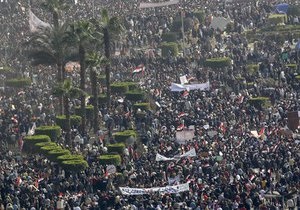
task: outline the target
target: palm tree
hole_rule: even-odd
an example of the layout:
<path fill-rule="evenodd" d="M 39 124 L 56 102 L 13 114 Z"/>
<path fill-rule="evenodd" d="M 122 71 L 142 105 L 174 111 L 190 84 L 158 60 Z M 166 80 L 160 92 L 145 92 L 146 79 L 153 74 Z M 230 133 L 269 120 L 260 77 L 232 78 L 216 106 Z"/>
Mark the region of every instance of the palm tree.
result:
<path fill-rule="evenodd" d="M 67 145 L 71 145 L 71 134 L 70 115 L 69 102 L 70 100 L 78 97 L 83 94 L 85 94 L 79 89 L 73 86 L 71 81 L 70 79 L 66 79 L 63 83 L 59 83 L 58 85 L 53 88 L 53 95 L 57 97 L 61 97 L 64 98 L 64 107 L 66 119 L 66 133 L 65 137 L 66 143 Z"/>
<path fill-rule="evenodd" d="M 104 54 L 107 60 L 109 61 L 111 57 L 111 46 L 113 43 L 112 41 L 117 39 L 120 35 L 123 30 L 123 28 L 120 21 L 118 17 L 114 17 L 110 18 L 108 14 L 107 10 L 103 9 L 101 14 L 101 18 L 100 22 L 94 21 L 96 28 L 96 30 L 100 32 L 103 36 Z M 110 95 L 111 97 L 110 78 L 110 70 L 111 72 L 110 64 L 108 61 L 105 67 L 106 82 L 107 94 L 108 101 L 107 104 L 108 109 L 110 109 L 111 104 Z"/>
<path fill-rule="evenodd" d="M 53 23 L 54 27 L 58 27 L 59 25 L 59 20 L 60 12 L 66 9 L 68 9 L 68 6 L 65 0 L 44 0 L 41 4 L 41 6 L 47 10 L 52 13 Z"/>
<path fill-rule="evenodd" d="M 80 67 L 80 88 L 84 93 L 85 91 L 86 79 L 86 52 L 91 40 L 93 40 L 93 25 L 88 21 L 82 20 L 71 24 L 68 33 L 68 37 L 71 42 L 76 46 L 78 47 L 78 52 Z M 81 101 L 82 124 L 81 129 L 81 131 L 84 135 L 86 128 L 86 120 L 85 99 L 85 94 L 82 94 L 80 99 Z"/>
<path fill-rule="evenodd" d="M 96 68 L 101 66 L 102 65 L 106 65 L 107 61 L 107 60 L 102 57 L 97 53 L 96 52 L 92 52 L 87 55 L 87 59 L 86 61 L 87 65 L 90 70 L 90 77 L 92 93 L 94 100 L 93 99 L 94 112 L 93 125 L 94 133 L 96 133 L 98 131 L 99 127 L 99 119 L 98 115 L 99 111 L 98 100 L 98 73 L 96 69 Z"/>

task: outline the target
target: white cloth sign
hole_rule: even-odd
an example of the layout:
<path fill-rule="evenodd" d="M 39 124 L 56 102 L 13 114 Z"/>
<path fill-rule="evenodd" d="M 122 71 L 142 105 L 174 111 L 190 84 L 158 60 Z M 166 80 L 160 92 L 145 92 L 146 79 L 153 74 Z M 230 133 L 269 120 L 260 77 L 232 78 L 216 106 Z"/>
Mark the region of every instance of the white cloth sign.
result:
<path fill-rule="evenodd" d="M 45 22 L 41 20 L 30 10 L 29 11 L 29 27 L 31 32 L 37 32 L 46 28 L 50 28 L 51 27 L 50 24 Z"/>
<path fill-rule="evenodd" d="M 195 130 L 193 129 L 189 130 L 177 131 L 176 134 L 176 141 L 180 144 L 187 144 L 185 143 L 189 140 L 192 140 L 194 137 Z"/>
<path fill-rule="evenodd" d="M 195 84 L 184 85 L 180 84 L 172 83 L 171 84 L 170 88 L 172 92 L 179 92 L 187 90 L 189 91 L 192 90 L 209 90 L 210 86 L 210 82 L 209 81 L 205 83 Z"/>
<path fill-rule="evenodd" d="M 174 160 L 174 158 L 168 158 L 164 156 L 157 153 L 156 156 L 156 161 L 167 161 Z"/>
<path fill-rule="evenodd" d="M 160 7 L 172 5 L 180 3 L 179 2 L 179 0 L 171 0 L 169 1 L 164 2 L 152 3 L 140 3 L 139 9 L 140 7 L 140 9 L 149 8 Z"/>
<path fill-rule="evenodd" d="M 185 153 L 179 156 L 182 158 L 183 157 L 196 157 L 197 156 L 196 153 L 195 148 L 192 148 L 192 149 Z"/>
<path fill-rule="evenodd" d="M 181 76 L 180 79 L 180 83 L 183 84 L 189 83 L 188 82 L 186 75 L 183 76 Z"/>
<path fill-rule="evenodd" d="M 137 188 L 121 187 L 119 188 L 122 194 L 125 195 L 139 195 L 150 194 L 156 192 L 163 193 L 176 194 L 182 192 L 189 191 L 189 184 L 187 183 L 183 183 L 185 184 L 181 184 L 170 186 L 162 187 L 144 188 Z"/>

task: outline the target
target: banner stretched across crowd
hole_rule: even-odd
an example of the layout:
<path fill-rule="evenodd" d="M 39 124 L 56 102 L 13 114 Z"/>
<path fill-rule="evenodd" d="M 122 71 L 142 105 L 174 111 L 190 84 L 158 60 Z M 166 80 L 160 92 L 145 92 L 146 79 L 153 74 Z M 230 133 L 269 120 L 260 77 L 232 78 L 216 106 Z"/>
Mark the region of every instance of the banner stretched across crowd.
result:
<path fill-rule="evenodd" d="M 195 148 L 192 148 L 192 149 L 186 152 L 181 155 L 175 156 L 171 158 L 166 157 L 157 153 L 156 155 L 156 159 L 155 160 L 159 162 L 160 161 L 166 161 L 179 160 L 180 158 L 187 157 L 196 157 L 197 155 L 196 156 L 196 152 Z"/>

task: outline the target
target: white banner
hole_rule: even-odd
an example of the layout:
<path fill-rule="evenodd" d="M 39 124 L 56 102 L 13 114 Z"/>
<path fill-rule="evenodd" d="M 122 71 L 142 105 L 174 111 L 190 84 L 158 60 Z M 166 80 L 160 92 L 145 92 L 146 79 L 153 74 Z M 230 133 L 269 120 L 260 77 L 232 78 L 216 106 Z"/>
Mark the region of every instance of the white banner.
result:
<path fill-rule="evenodd" d="M 140 9 L 149 8 L 160 7 L 172 5 L 180 3 L 179 2 L 179 0 L 171 0 L 169 1 L 164 2 L 152 3 L 140 3 L 139 9 L 140 7 Z"/>
<path fill-rule="evenodd" d="M 195 84 L 184 85 L 180 84 L 172 83 L 171 84 L 170 88 L 172 92 L 179 92 L 187 90 L 189 91 L 192 90 L 209 90 L 210 86 L 210 82 L 209 81 L 205 83 Z"/>
<path fill-rule="evenodd" d="M 196 157 L 197 156 L 196 153 L 195 148 L 192 148 L 192 149 L 185 153 L 181 155 L 180 154 L 180 158 L 185 157 Z"/>
<path fill-rule="evenodd" d="M 190 130 L 177 131 L 176 134 L 176 141 L 180 144 L 186 144 L 187 142 L 188 141 L 193 139 L 194 137 L 195 130 L 193 129 L 188 129 Z"/>
<path fill-rule="evenodd" d="M 161 187 L 145 188 L 137 188 L 121 187 L 119 188 L 122 194 L 125 195 L 138 195 L 151 194 L 155 192 L 163 193 L 176 194 L 182 192 L 189 191 L 189 184 L 187 183 L 183 183 L 185 184 L 180 184 L 172 186 Z"/>
<path fill-rule="evenodd" d="M 156 161 L 167 161 L 174 160 L 174 158 L 168 158 L 164 156 L 157 153 L 156 156 Z"/>
<path fill-rule="evenodd" d="M 37 32 L 46 28 L 50 28 L 51 27 L 50 24 L 45 22 L 41 20 L 30 10 L 29 11 L 29 27 L 31 32 Z"/>

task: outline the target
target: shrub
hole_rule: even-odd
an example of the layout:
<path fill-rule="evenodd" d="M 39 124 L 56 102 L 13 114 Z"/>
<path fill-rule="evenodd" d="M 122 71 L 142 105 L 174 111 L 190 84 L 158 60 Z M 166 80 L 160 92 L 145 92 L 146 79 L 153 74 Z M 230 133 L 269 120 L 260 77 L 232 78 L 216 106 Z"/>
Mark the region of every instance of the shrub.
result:
<path fill-rule="evenodd" d="M 56 149 L 49 151 L 47 155 L 48 158 L 52 161 L 56 162 L 58 157 L 64 155 L 69 155 L 71 154 L 69 150 L 65 149 Z"/>
<path fill-rule="evenodd" d="M 297 69 L 297 64 L 288 64 L 285 66 L 291 69 Z"/>
<path fill-rule="evenodd" d="M 78 172 L 84 170 L 88 167 L 88 163 L 84 160 L 80 159 L 74 159 L 72 160 L 66 160 L 61 162 L 61 167 L 66 171 Z"/>
<path fill-rule="evenodd" d="M 56 116 L 56 124 L 62 128 L 64 130 L 66 129 L 67 125 L 67 120 L 65 115 L 58 115 L 60 116 Z M 71 115 L 70 117 L 70 121 L 71 127 L 76 127 L 80 126 L 82 117 L 77 115 Z"/>
<path fill-rule="evenodd" d="M 91 119 L 93 118 L 93 114 L 94 106 L 92 105 L 88 105 L 85 107 L 86 113 L 86 118 Z M 75 114 L 79 116 L 82 116 L 81 111 L 81 107 L 77 106 L 79 107 L 75 107 Z"/>
<path fill-rule="evenodd" d="M 114 93 L 122 94 L 128 91 L 129 89 L 128 85 L 126 83 L 122 82 L 115 82 L 117 83 L 113 83 L 111 86 L 111 91 Z"/>
<path fill-rule="evenodd" d="M 278 24 L 282 24 L 286 22 L 287 20 L 287 16 L 284 14 L 273 14 L 269 16 L 268 19 L 269 23 L 272 24 L 276 25 Z"/>
<path fill-rule="evenodd" d="M 137 103 L 133 105 L 135 106 L 134 107 L 135 109 L 148 110 L 150 109 L 150 103 Z"/>
<path fill-rule="evenodd" d="M 119 142 L 125 143 L 128 138 L 132 136 L 132 137 L 136 138 L 137 135 L 135 131 L 133 130 L 125 130 L 121 132 L 117 132 L 114 134 L 114 138 L 117 142 L 121 143 Z"/>
<path fill-rule="evenodd" d="M 174 42 L 164 42 L 161 44 L 162 56 L 165 57 L 170 57 L 168 56 L 176 57 L 178 54 L 178 44 Z"/>
<path fill-rule="evenodd" d="M 63 161 L 72 160 L 84 160 L 84 157 L 82 155 L 78 155 L 64 154 L 66 155 L 62 155 L 57 157 L 57 161 L 58 163 L 62 163 Z"/>
<path fill-rule="evenodd" d="M 35 131 L 36 135 L 47 135 L 52 139 L 50 140 L 55 141 L 61 134 L 61 128 L 58 126 L 39 126 L 41 127 L 37 127 Z"/>
<path fill-rule="evenodd" d="M 205 12 L 201 10 L 197 11 L 195 11 L 193 12 L 193 16 L 197 18 L 198 19 L 200 23 L 204 23 L 205 19 Z"/>
<path fill-rule="evenodd" d="M 41 150 L 42 147 L 49 146 L 59 146 L 54 142 L 39 142 L 41 143 L 36 143 L 35 146 L 35 151 L 34 152 L 38 153 L 42 153 Z M 49 138 L 50 140 L 50 137 Z"/>
<path fill-rule="evenodd" d="M 100 155 L 99 159 L 99 163 L 103 165 L 112 165 L 110 164 L 116 165 L 116 166 L 121 164 L 121 156 L 119 155 Z"/>
<path fill-rule="evenodd" d="M 11 67 L 5 66 L 4 67 L 0 67 L 0 74 L 5 74 L 13 72 L 12 71 Z"/>
<path fill-rule="evenodd" d="M 297 80 L 300 80 L 300 75 L 299 75 L 295 77 Z"/>
<path fill-rule="evenodd" d="M 145 97 L 145 93 L 143 91 L 139 90 L 135 90 L 133 91 L 129 91 L 125 93 L 126 99 L 132 101 L 139 101 L 144 99 Z"/>
<path fill-rule="evenodd" d="M 175 32 L 170 32 L 162 34 L 162 41 L 167 42 L 176 42 L 177 40 L 178 34 Z"/>
<path fill-rule="evenodd" d="M 107 96 L 104 94 L 100 94 L 98 97 L 98 102 L 99 106 L 100 104 L 104 104 L 107 103 Z M 92 104 L 94 104 L 94 98 L 92 95 L 89 99 L 89 103 Z"/>
<path fill-rule="evenodd" d="M 128 87 L 129 91 L 131 91 L 137 89 L 138 85 L 136 82 L 124 82 L 124 85 L 125 83 Z"/>
<path fill-rule="evenodd" d="M 254 97 L 256 98 L 252 98 L 248 100 L 249 104 L 257 108 L 257 109 L 261 109 L 266 107 L 270 105 L 270 101 L 268 97 Z"/>
<path fill-rule="evenodd" d="M 26 136 L 24 139 L 24 143 L 23 147 L 25 151 L 34 151 L 35 147 L 36 149 L 35 145 L 38 143 L 41 143 L 50 142 L 50 137 L 46 135 L 35 135 L 33 136 Z"/>
<path fill-rule="evenodd" d="M 62 150 L 61 146 L 55 145 L 51 145 L 49 146 L 45 146 L 40 148 L 41 153 L 46 156 L 47 156 L 50 151 L 55 150 Z"/>
<path fill-rule="evenodd" d="M 29 86 L 31 85 L 31 81 L 30 78 L 17 78 L 15 79 L 10 79 L 5 81 L 5 86 L 11 87 L 20 88 L 24 87 Z"/>
<path fill-rule="evenodd" d="M 224 67 L 231 66 L 231 59 L 227 57 L 218 57 L 220 58 L 215 58 L 207 59 L 205 60 L 204 65 L 207 67 L 214 68 L 212 69 L 220 68 Z"/>
<path fill-rule="evenodd" d="M 125 148 L 125 144 L 123 143 L 118 143 L 114 144 L 111 144 L 107 146 L 108 152 L 108 153 L 112 153 L 116 152 L 117 153 L 122 154 Z"/>
<path fill-rule="evenodd" d="M 252 75 L 258 72 L 259 68 L 259 65 L 257 64 L 250 64 L 246 66 L 246 71 L 247 69 L 248 73 Z"/>

